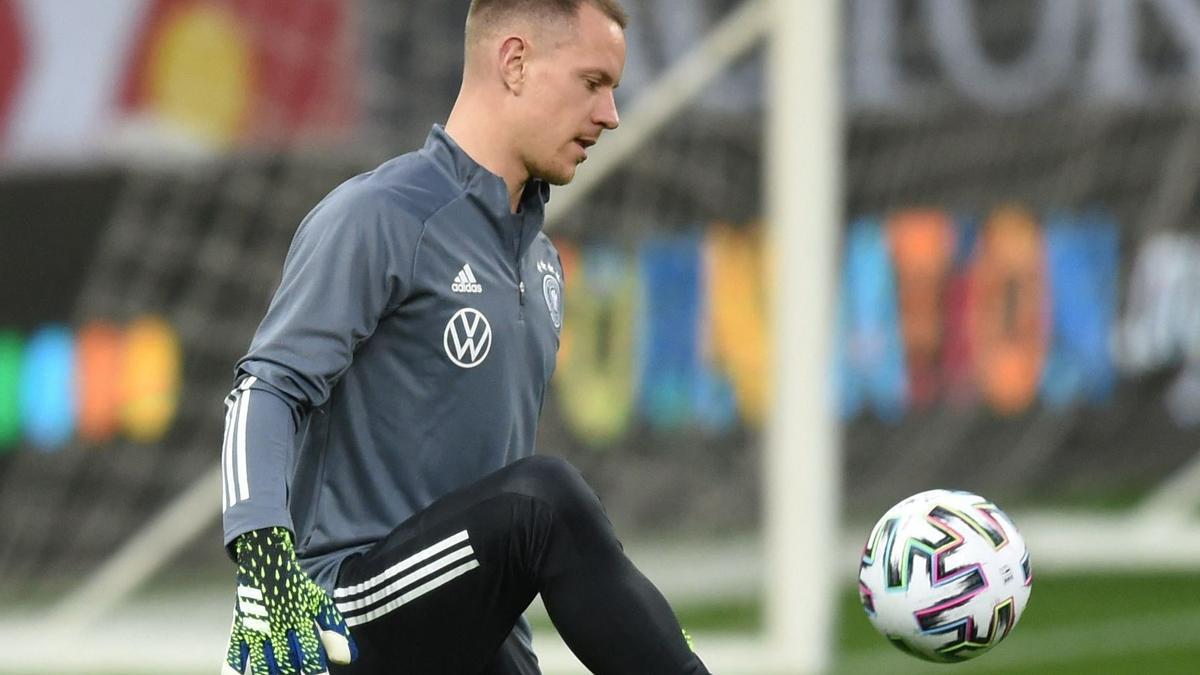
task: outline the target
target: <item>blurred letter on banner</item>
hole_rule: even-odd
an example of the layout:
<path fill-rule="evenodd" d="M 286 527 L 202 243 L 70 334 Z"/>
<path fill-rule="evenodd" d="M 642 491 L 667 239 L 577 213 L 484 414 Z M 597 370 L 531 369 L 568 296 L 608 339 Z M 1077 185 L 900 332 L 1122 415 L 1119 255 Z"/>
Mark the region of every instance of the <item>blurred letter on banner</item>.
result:
<path fill-rule="evenodd" d="M 1082 218 L 1059 215 L 1049 219 L 1046 230 L 1046 252 L 1052 303 L 1052 325 L 1050 346 L 1041 386 L 1044 401 L 1050 406 L 1067 407 L 1083 397 L 1092 402 L 1102 401 L 1113 392 L 1116 377 L 1109 342 L 1115 323 L 1119 253 L 1119 241 L 1116 223 L 1105 215 Z"/>
<path fill-rule="evenodd" d="M 20 440 L 21 428 L 21 413 L 20 409 L 21 383 L 22 343 L 19 335 L 10 331 L 2 331 L 0 335 L 0 453 L 11 448 Z"/>
<path fill-rule="evenodd" d="M 75 348 L 73 337 L 65 327 L 56 325 L 42 328 L 33 334 L 28 343 L 21 372 L 21 411 L 26 438 L 42 451 L 58 450 L 69 441 L 75 430 L 76 419 Z"/>
<path fill-rule="evenodd" d="M 895 276 L 881 222 L 878 218 L 860 218 L 851 224 L 845 243 L 839 324 L 841 335 L 837 341 L 839 389 L 843 416 L 852 417 L 866 407 L 872 407 L 881 419 L 897 421 L 906 411 L 906 375 L 899 323 Z"/>
<path fill-rule="evenodd" d="M 693 420 L 693 399 L 700 363 L 698 348 L 701 258 L 698 237 L 660 236 L 645 240 L 641 254 L 644 306 L 642 329 L 643 360 L 639 401 L 643 416 L 657 429 L 668 430 L 680 428 Z"/>
<path fill-rule="evenodd" d="M 706 245 L 707 264 L 708 332 L 708 346 L 710 357 L 718 371 L 732 382 L 738 408 L 745 422 L 758 427 L 765 419 L 771 383 L 770 360 L 770 347 L 767 335 L 767 299 L 766 282 L 770 275 L 763 256 L 762 228 L 756 225 L 738 228 L 718 222 L 709 228 Z"/>
<path fill-rule="evenodd" d="M 898 212 L 887 219 L 887 229 L 896 271 L 899 305 L 904 342 L 910 404 L 917 410 L 927 409 L 937 398 L 940 391 L 940 358 L 944 329 L 944 315 L 943 293 L 954 255 L 955 235 L 951 218 L 942 211 L 929 209 Z"/>
<path fill-rule="evenodd" d="M 1027 211 L 1013 206 L 997 210 L 984 226 L 972 275 L 972 296 L 969 321 L 978 381 L 985 399 L 998 413 L 1011 414 L 1022 412 L 1030 406 L 1037 394 L 1046 348 L 1048 298 L 1045 294 L 1043 243 L 1038 225 Z"/>
<path fill-rule="evenodd" d="M 105 321 L 93 321 L 83 327 L 79 334 L 77 344 L 78 360 L 79 414 L 79 436 L 87 442 L 103 442 L 111 439 L 117 432 L 119 425 L 120 401 L 120 380 L 122 360 L 122 334 L 114 325 Z"/>
<path fill-rule="evenodd" d="M 595 444 L 612 442 L 625 432 L 631 421 L 634 399 L 634 325 L 639 282 L 636 270 L 627 258 L 610 249 L 589 249 L 582 254 L 573 246 L 565 242 L 557 242 L 563 264 L 567 288 L 567 304 L 562 333 L 558 372 L 554 386 L 558 393 L 566 425 L 579 439 Z"/>
<path fill-rule="evenodd" d="M 182 373 L 179 341 L 173 330 L 159 318 L 143 318 L 131 324 L 126 330 L 122 384 L 122 418 L 126 435 L 136 441 L 146 443 L 160 441 L 176 415 Z"/>

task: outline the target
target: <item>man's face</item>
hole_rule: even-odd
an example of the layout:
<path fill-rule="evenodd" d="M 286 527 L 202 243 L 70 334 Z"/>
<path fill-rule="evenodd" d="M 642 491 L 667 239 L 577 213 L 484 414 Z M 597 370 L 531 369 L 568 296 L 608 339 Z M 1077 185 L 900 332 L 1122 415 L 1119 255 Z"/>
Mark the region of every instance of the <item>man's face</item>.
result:
<path fill-rule="evenodd" d="M 596 142 L 603 130 L 616 128 L 619 122 L 613 91 L 619 83 L 625 63 L 626 45 L 623 31 L 617 24 L 589 3 L 583 3 L 580 8 L 572 34 L 556 36 L 546 35 L 536 57 L 529 60 L 527 75 L 528 86 L 521 105 L 517 150 L 531 176 L 556 185 L 564 185 L 573 179 L 577 166 L 586 159 L 588 147 Z"/>

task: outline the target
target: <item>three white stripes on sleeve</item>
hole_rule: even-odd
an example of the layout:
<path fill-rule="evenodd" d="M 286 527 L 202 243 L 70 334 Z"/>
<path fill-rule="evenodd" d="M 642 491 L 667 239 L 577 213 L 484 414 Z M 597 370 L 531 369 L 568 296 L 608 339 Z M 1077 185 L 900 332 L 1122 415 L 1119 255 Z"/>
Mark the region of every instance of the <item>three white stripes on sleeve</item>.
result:
<path fill-rule="evenodd" d="M 246 450 L 246 423 L 252 393 L 250 389 L 258 380 L 252 376 L 247 378 L 235 388 L 225 400 L 226 414 L 224 440 L 222 452 L 223 479 L 222 488 L 222 512 L 241 501 L 248 500 L 250 496 Z"/>

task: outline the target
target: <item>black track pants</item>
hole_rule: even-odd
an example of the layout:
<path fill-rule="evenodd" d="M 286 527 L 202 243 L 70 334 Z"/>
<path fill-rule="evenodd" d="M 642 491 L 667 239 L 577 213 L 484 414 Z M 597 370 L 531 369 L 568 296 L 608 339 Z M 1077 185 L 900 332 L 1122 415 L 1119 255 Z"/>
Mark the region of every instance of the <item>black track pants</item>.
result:
<path fill-rule="evenodd" d="M 347 559 L 342 566 L 334 599 L 348 621 L 360 649 L 360 659 L 350 667 L 333 667 L 334 674 L 459 675 L 535 675 L 540 672 L 517 620 L 539 592 L 557 630 L 582 663 L 598 675 L 696 675 L 710 672 L 685 643 L 678 621 L 662 595 L 627 559 L 595 494 L 573 467 L 559 459 L 539 456 L 521 460 L 472 485 L 445 496 L 403 523 L 366 553 Z"/>

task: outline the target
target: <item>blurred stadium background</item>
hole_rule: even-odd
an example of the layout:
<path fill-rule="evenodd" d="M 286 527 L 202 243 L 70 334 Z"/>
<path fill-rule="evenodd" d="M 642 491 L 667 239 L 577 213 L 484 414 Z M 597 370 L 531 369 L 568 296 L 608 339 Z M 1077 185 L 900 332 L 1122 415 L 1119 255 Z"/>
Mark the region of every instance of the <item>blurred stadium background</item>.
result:
<path fill-rule="evenodd" d="M 873 519 L 902 496 L 932 487 L 966 488 L 998 501 L 1026 532 L 1038 577 L 1026 616 L 1007 643 L 963 673 L 1194 673 L 1200 651 L 1200 130 L 1200 3 L 1195 0 L 821 0 L 790 16 L 829 20 L 829 24 L 783 24 L 787 0 L 630 0 L 629 66 L 619 96 L 625 127 L 594 152 L 577 185 L 556 194 L 550 230 L 566 260 L 568 321 L 538 447 L 573 460 L 596 487 L 632 555 L 669 594 L 711 665 L 722 673 L 925 672 L 872 633 L 853 596 L 858 549 Z M 292 232 L 304 212 L 339 181 L 420 144 L 432 122 L 443 120 L 457 91 L 465 0 L 0 0 L 0 278 L 0 668 L 1 673 L 216 673 L 231 612 L 231 568 L 220 549 L 218 468 L 222 397 L 273 288 Z M 826 410 L 771 410 L 772 393 L 795 374 L 776 359 L 787 318 L 829 371 L 828 420 L 780 439 L 775 420 Z M 811 513 L 777 513 L 806 475 L 775 475 L 770 466 L 810 466 L 833 460 L 840 482 Z M 769 214 L 829 235 L 837 246 L 794 256 Z M 791 127 L 827 141 L 834 155 L 771 157 Z M 548 675 L 580 672 L 535 606 Z M 824 76 L 783 57 L 795 46 L 836 49 Z M 825 174 L 790 185 L 781 163 Z M 789 86 L 797 104 L 781 110 L 772 102 Z M 819 294 L 825 269 L 835 292 Z"/>

